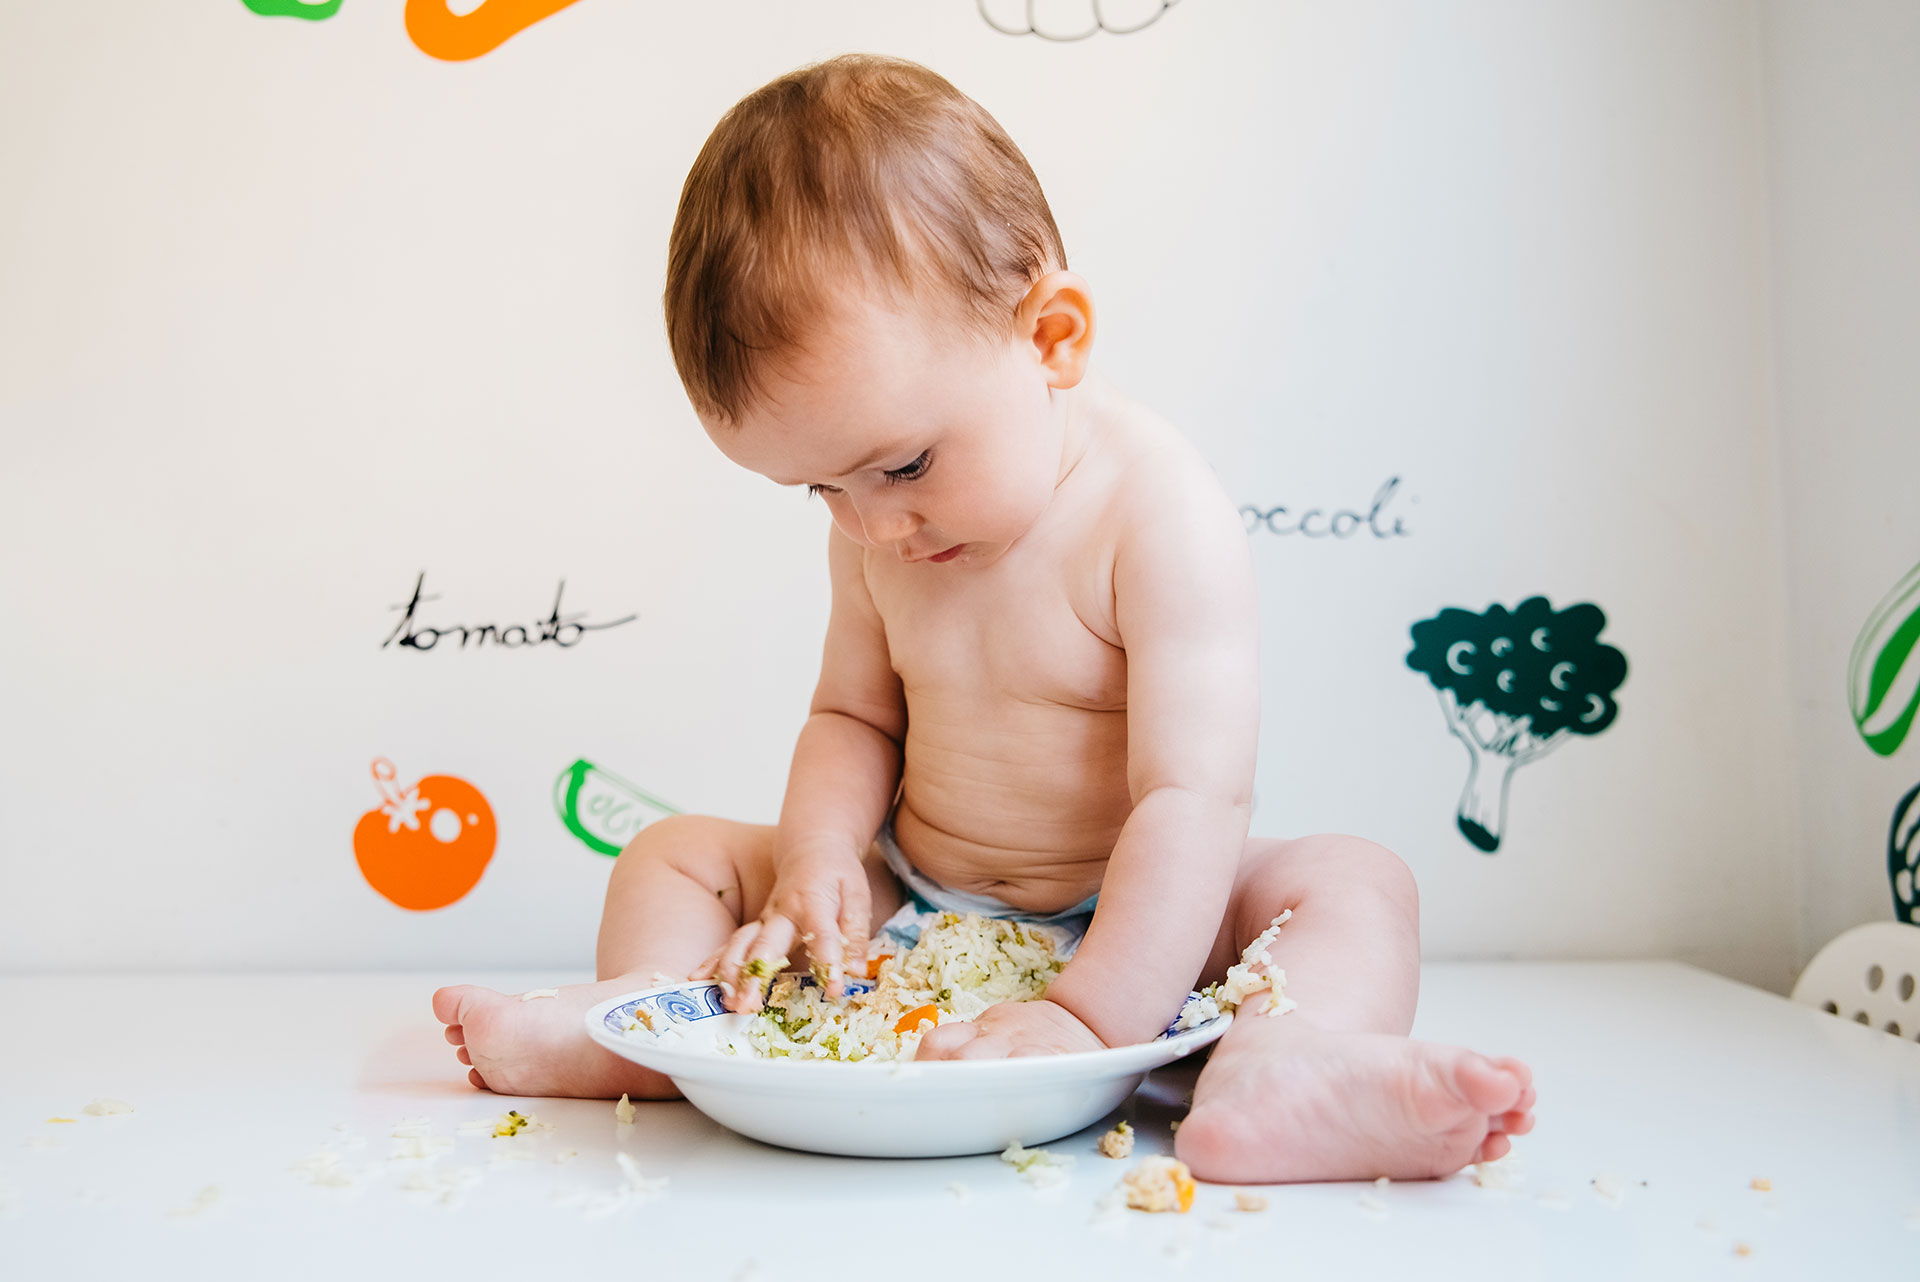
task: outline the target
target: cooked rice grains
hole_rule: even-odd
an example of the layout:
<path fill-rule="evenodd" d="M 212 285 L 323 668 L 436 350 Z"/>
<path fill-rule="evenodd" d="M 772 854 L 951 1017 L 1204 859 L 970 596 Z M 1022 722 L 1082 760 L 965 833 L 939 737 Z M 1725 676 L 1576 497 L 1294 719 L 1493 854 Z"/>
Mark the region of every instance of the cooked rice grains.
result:
<path fill-rule="evenodd" d="M 971 1022 L 996 1003 L 1040 999 L 1065 964 L 1055 932 L 1048 927 L 967 913 L 938 913 L 909 952 L 877 959 L 873 988 L 835 1000 L 818 983 L 785 973 L 774 980 L 764 1004 L 744 1029 L 744 1048 L 759 1057 L 843 1061 L 910 1060 L 925 1031 L 942 1023 Z M 1172 1031 L 1185 1031 L 1212 1020 L 1262 990 L 1271 993 L 1268 1014 L 1278 1015 L 1295 1005 L 1282 995 L 1284 972 L 1272 965 L 1267 949 L 1291 915 L 1288 910 L 1249 946 L 1225 982 L 1189 996 Z"/>
<path fill-rule="evenodd" d="M 1040 999 L 1063 966 L 1054 937 L 1046 928 L 1009 920 L 949 912 L 939 914 L 910 951 L 881 960 L 872 989 L 832 1000 L 820 986 L 793 975 L 781 975 L 745 1031 L 745 1042 L 760 1057 L 846 1061 L 910 1059 L 926 1030 L 941 1023 L 971 1021 L 995 1003 Z"/>

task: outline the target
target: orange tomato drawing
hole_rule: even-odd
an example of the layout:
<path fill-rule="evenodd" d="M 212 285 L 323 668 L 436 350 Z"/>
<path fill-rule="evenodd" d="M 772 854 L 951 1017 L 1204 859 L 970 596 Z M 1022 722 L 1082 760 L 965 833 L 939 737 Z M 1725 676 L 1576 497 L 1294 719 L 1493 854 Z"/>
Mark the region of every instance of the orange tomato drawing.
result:
<path fill-rule="evenodd" d="M 353 848 L 361 873 L 374 889 L 398 906 L 418 912 L 442 908 L 459 900 L 478 883 L 496 847 L 496 824 L 490 805 L 478 789 L 460 778 L 428 775 L 404 791 L 397 786 L 395 767 L 384 759 L 375 759 L 371 770 L 383 802 L 363 815 L 354 829 Z"/>

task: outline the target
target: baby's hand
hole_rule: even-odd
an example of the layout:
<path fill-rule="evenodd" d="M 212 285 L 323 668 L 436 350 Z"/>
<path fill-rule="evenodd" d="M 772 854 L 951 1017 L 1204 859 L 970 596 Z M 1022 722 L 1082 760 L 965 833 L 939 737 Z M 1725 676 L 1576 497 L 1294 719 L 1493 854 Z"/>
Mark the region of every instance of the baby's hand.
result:
<path fill-rule="evenodd" d="M 1025 1002 L 1007 1002 L 991 1007 L 977 1020 L 937 1027 L 925 1033 L 914 1056 L 918 1060 L 993 1058 L 1057 1054 L 1104 1049 L 1104 1044 L 1092 1030 L 1063 1007 L 1045 999 Z"/>
<path fill-rule="evenodd" d="M 784 964 L 797 940 L 807 948 L 816 975 L 824 975 L 827 991 L 836 998 L 843 992 L 842 973 L 846 956 L 864 960 L 871 909 L 868 876 L 856 853 L 836 847 L 789 850 L 779 863 L 774 886 L 758 919 L 741 924 L 720 951 L 694 972 L 694 979 L 712 975 L 719 979 L 729 1010 L 749 1013 L 760 1009 L 772 975 Z"/>

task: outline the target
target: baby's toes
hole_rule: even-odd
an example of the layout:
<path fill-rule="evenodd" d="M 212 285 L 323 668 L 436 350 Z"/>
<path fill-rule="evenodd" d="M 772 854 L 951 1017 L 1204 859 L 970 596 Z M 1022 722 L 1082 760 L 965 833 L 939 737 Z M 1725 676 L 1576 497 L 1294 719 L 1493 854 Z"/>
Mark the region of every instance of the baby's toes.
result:
<path fill-rule="evenodd" d="M 1457 1064 L 1454 1076 L 1458 1093 L 1476 1112 L 1491 1116 L 1507 1112 L 1515 1107 L 1526 1087 L 1521 1078 L 1510 1068 L 1477 1054 L 1465 1054 Z"/>
<path fill-rule="evenodd" d="M 1478 1162 L 1489 1162 L 1498 1160 L 1506 1155 L 1511 1149 L 1511 1142 L 1504 1134 L 1492 1133 L 1481 1143 L 1474 1160 Z"/>
<path fill-rule="evenodd" d="M 1516 1109 L 1501 1115 L 1493 1120 L 1492 1130 L 1512 1136 L 1528 1134 L 1535 1126 L 1535 1116 L 1528 1110 Z"/>
<path fill-rule="evenodd" d="M 465 1041 L 463 1026 L 458 1024 L 446 1026 L 444 1033 L 445 1040 L 450 1044 L 456 1046 L 463 1046 Z"/>
<path fill-rule="evenodd" d="M 463 1045 L 458 1048 L 456 1053 L 458 1061 L 465 1065 L 471 1066 L 473 1062 L 467 1048 Z"/>
<path fill-rule="evenodd" d="M 476 1069 L 470 1069 L 468 1076 L 470 1083 L 477 1088 L 484 1090 L 490 1090 L 487 1084 L 480 1074 Z"/>

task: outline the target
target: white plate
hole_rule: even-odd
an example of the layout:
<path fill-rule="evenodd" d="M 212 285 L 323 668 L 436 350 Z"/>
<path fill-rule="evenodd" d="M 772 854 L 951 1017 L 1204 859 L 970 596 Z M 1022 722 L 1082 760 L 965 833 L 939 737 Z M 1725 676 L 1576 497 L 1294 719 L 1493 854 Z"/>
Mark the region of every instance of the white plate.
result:
<path fill-rule="evenodd" d="M 595 1006 L 585 1016 L 589 1036 L 613 1052 L 669 1077 L 688 1100 L 715 1121 L 744 1135 L 779 1146 L 823 1153 L 877 1157 L 938 1157 L 999 1151 L 1015 1140 L 1030 1147 L 1073 1133 L 1109 1113 L 1136 1088 L 1147 1072 L 1218 1040 L 1232 1021 L 1229 1013 L 1180 1034 L 1165 1033 L 1152 1042 L 1092 1052 L 989 1060 L 852 1063 L 764 1059 L 723 1053 L 718 1044 L 743 1028 L 748 1016 L 726 1012 L 716 982 L 687 981 L 616 997 Z M 677 1027 L 663 1036 L 641 1027 L 626 1031 L 639 1007 Z"/>

